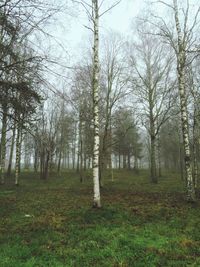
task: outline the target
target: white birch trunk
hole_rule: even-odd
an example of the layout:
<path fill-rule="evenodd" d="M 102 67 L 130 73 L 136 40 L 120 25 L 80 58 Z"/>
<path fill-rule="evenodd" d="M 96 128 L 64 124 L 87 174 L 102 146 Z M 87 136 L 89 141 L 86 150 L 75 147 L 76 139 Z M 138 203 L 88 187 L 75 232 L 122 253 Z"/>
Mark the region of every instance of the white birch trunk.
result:
<path fill-rule="evenodd" d="M 11 175 L 12 165 L 13 155 L 15 142 L 16 126 L 16 122 L 14 123 L 13 134 L 12 139 L 11 146 L 10 150 L 9 163 L 7 171 L 7 175 L 9 176 Z"/>
<path fill-rule="evenodd" d="M 197 156 L 198 152 L 197 154 L 198 140 L 198 130 L 197 126 L 198 128 L 197 118 L 198 114 L 197 116 L 197 110 L 196 105 L 198 104 L 194 102 L 195 107 L 194 108 L 194 112 L 193 117 L 194 115 L 193 130 L 193 153 L 194 163 L 193 161 L 194 167 L 194 186 L 196 191 L 198 187 L 198 165 Z"/>
<path fill-rule="evenodd" d="M 94 28 L 94 32 L 93 63 L 93 109 L 94 131 L 94 137 L 93 158 L 93 173 L 94 193 L 94 197 L 93 206 L 98 208 L 101 207 L 100 197 L 100 193 L 99 172 L 99 148 L 100 144 L 99 131 L 99 111 L 98 107 L 99 97 L 99 13 L 98 0 L 92 0 L 94 17 L 93 18 Z"/>
<path fill-rule="evenodd" d="M 174 9 L 176 28 L 178 39 L 177 61 L 178 82 L 179 90 L 180 103 L 182 128 L 183 140 L 184 147 L 185 161 L 186 183 L 187 197 L 188 201 L 195 201 L 195 193 L 193 179 L 192 175 L 191 156 L 189 141 L 189 133 L 188 116 L 187 103 L 185 85 L 185 77 L 186 55 L 186 45 L 184 39 L 184 37 L 182 33 L 179 19 L 178 8 L 177 0 L 173 0 L 174 5 Z"/>

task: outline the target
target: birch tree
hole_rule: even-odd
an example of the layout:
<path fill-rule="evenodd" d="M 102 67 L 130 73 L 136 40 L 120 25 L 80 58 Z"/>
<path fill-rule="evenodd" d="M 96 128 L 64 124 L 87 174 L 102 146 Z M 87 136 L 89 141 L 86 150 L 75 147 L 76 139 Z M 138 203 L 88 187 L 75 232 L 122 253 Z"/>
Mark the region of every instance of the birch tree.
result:
<path fill-rule="evenodd" d="M 192 138 L 191 142 L 193 163 L 193 178 L 195 189 L 195 191 L 198 187 L 199 166 L 198 162 L 199 160 L 199 143 L 200 123 L 200 107 L 199 103 L 200 98 L 199 85 L 199 74 L 198 72 L 199 62 L 193 62 L 196 64 L 192 64 L 188 70 L 187 77 L 188 75 L 188 85 L 187 85 L 190 89 L 190 96 L 191 94 L 189 109 L 189 118 L 191 122 L 191 130 Z"/>
<path fill-rule="evenodd" d="M 7 175 L 10 176 L 11 174 L 12 167 L 13 155 L 15 142 L 16 130 L 16 119 L 14 119 L 14 123 L 12 131 L 11 147 L 10 147 L 9 162 L 7 171 Z"/>
<path fill-rule="evenodd" d="M 147 34 L 139 33 L 139 40 L 131 46 L 130 57 L 130 65 L 132 70 L 130 74 L 130 79 L 132 83 L 133 93 L 136 99 L 138 108 L 138 115 L 141 119 L 142 124 L 146 127 L 150 138 L 150 175 L 152 183 L 157 183 L 158 179 L 156 161 L 156 146 L 160 128 L 164 122 L 168 119 L 170 110 L 173 105 L 174 101 L 173 102 L 174 97 L 171 92 L 174 85 L 171 75 L 172 65 L 171 55 L 164 45 L 160 44 L 158 38 L 157 39 Z"/>
<path fill-rule="evenodd" d="M 99 62 L 99 9 L 98 0 L 92 0 L 93 12 L 93 30 L 94 36 L 93 57 L 93 110 L 94 132 L 94 137 L 93 158 L 93 175 L 94 191 L 94 195 L 93 206 L 98 208 L 101 207 L 100 193 L 99 172 L 99 148 L 100 144 L 99 131 L 99 107 L 98 109 L 99 101 L 99 67 L 100 69 Z"/>
<path fill-rule="evenodd" d="M 192 14 L 190 5 L 189 1 L 180 2 L 176 0 L 174 0 L 170 3 L 163 1 L 158 1 L 167 7 L 172 12 L 173 18 L 173 29 L 168 24 L 162 17 L 158 16 L 154 16 L 156 20 L 156 26 L 158 30 L 157 34 L 161 36 L 165 42 L 169 44 L 173 48 L 176 59 L 177 75 L 178 85 L 178 89 L 180 102 L 181 122 L 182 134 L 183 138 L 185 171 L 186 179 L 186 185 L 187 197 L 188 201 L 195 201 L 195 192 L 193 179 L 192 174 L 192 168 L 190 142 L 188 118 L 187 96 L 186 91 L 186 67 L 191 63 L 193 59 L 199 51 L 199 45 L 196 38 L 195 33 L 197 29 L 199 20 L 200 7 L 198 6 L 193 14 Z"/>
<path fill-rule="evenodd" d="M 111 153 L 112 147 L 112 120 L 113 112 L 119 104 L 120 102 L 125 101 L 127 96 L 129 92 L 127 84 L 127 79 L 125 71 L 126 68 L 124 54 L 124 49 L 125 45 L 120 35 L 116 33 L 110 32 L 108 37 L 106 36 L 104 48 L 105 52 L 102 61 L 101 75 L 102 79 L 101 102 L 101 111 L 100 116 L 101 118 L 100 122 L 101 126 L 100 136 L 101 134 L 100 159 L 100 182 L 102 187 L 103 181 L 103 172 L 109 163 L 110 170 L 112 167 Z"/>
<path fill-rule="evenodd" d="M 85 63 L 85 65 L 78 65 L 75 74 L 73 81 L 73 85 L 71 91 L 71 100 L 73 108 L 77 118 L 78 126 L 78 151 L 77 170 L 80 175 L 80 181 L 83 182 L 83 168 L 86 169 L 86 161 L 92 156 L 91 149 L 94 146 L 91 146 L 91 137 L 93 134 L 92 123 L 93 115 L 93 111 L 92 107 L 93 105 L 92 82 L 92 70 L 91 63 Z"/>
<path fill-rule="evenodd" d="M 91 30 L 93 34 L 93 51 L 92 55 L 93 61 L 92 89 L 93 95 L 93 124 L 94 132 L 93 155 L 93 177 L 94 193 L 93 206 L 99 208 L 101 207 L 100 193 L 99 170 L 99 151 L 100 147 L 99 126 L 99 90 L 100 84 L 99 79 L 100 81 L 99 75 L 100 71 L 99 52 L 99 20 L 101 16 L 102 16 L 118 4 L 121 0 L 117 1 L 112 5 L 112 4 L 105 10 L 100 13 L 100 8 L 104 2 L 101 2 L 100 5 L 98 0 L 91 0 L 91 2 L 83 1 L 77 1 L 73 1 L 81 4 L 84 8 L 88 16 L 89 21 L 90 21 L 92 26 L 86 27 Z"/>

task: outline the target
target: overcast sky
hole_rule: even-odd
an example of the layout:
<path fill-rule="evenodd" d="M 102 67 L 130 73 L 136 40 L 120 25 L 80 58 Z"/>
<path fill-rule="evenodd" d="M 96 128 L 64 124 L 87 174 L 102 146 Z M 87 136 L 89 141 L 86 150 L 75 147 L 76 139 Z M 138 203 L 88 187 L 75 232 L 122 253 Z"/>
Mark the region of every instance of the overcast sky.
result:
<path fill-rule="evenodd" d="M 79 12 L 75 12 L 74 16 L 65 16 L 58 17 L 58 20 L 52 28 L 51 26 L 51 34 L 56 37 L 56 38 L 69 53 L 71 60 L 74 61 L 80 59 L 81 53 L 88 44 L 89 39 L 92 35 L 91 31 L 86 28 L 85 25 L 89 25 L 87 17 L 83 9 Z M 100 22 L 100 35 L 105 33 L 110 30 L 116 31 L 124 35 L 129 34 L 130 30 L 131 23 L 135 17 L 140 13 L 144 6 L 144 0 L 122 0 L 118 5 L 108 12 L 101 17 Z M 103 11 L 116 1 L 114 0 L 105 0 L 105 2 L 101 9 Z"/>
<path fill-rule="evenodd" d="M 90 26 L 85 10 L 81 9 L 81 5 L 74 8 L 70 7 L 60 14 L 60 12 L 58 16 L 54 23 L 49 26 L 49 31 L 55 38 L 57 42 L 50 41 L 51 53 L 57 57 L 57 62 L 62 64 L 66 66 L 72 66 L 79 61 L 82 61 L 87 49 L 91 49 L 92 45 L 88 40 L 92 40 L 92 32 L 85 27 L 85 25 Z M 106 34 L 108 31 L 113 30 L 120 33 L 126 37 L 131 34 L 131 23 L 135 21 L 137 16 L 141 17 L 143 14 L 148 1 L 146 0 L 122 0 L 119 4 L 111 10 L 103 15 L 100 19 L 100 37 Z M 170 24 L 169 10 L 166 6 L 162 5 L 159 6 L 157 2 L 156 7 L 156 11 L 159 11 L 159 16 L 167 16 Z M 100 13 L 106 10 L 110 6 L 118 0 L 104 0 L 104 4 L 102 5 Z M 190 0 L 191 9 L 193 6 L 196 11 L 199 6 L 199 0 Z M 56 68 L 56 72 L 58 71 L 57 66 L 51 64 L 50 68 Z M 179 3 L 186 3 L 186 0 L 180 0 Z M 66 0 L 60 0 L 60 2 L 66 3 Z M 44 47 L 46 47 L 45 43 L 48 41 L 44 40 Z M 167 0 L 169 4 L 173 0 Z M 91 0 L 86 0 L 90 3 Z"/>
<path fill-rule="evenodd" d="M 60 67 L 60 65 L 73 67 L 78 62 L 82 62 L 83 58 L 87 57 L 87 53 L 92 47 L 91 39 L 92 41 L 92 32 L 85 27 L 90 25 L 85 11 L 79 6 L 79 11 L 76 5 L 74 9 L 70 6 L 65 12 L 63 9 L 63 13 L 59 13 L 55 20 L 51 23 L 47 25 L 45 30 L 56 38 L 49 38 L 49 43 L 45 36 L 42 37 L 41 44 L 38 42 L 38 49 L 44 54 L 49 53 L 58 64 L 49 64 L 48 66 L 49 74 L 47 71 L 47 80 L 56 86 L 61 87 L 60 82 L 62 83 L 62 79 L 58 78 L 60 74 L 66 76 L 70 75 L 70 70 Z M 121 0 L 121 2 L 111 10 L 103 15 L 100 19 L 100 37 L 112 30 L 125 36 L 130 33 L 131 23 L 134 19 L 142 10 L 144 6 L 145 0 Z M 104 11 L 117 1 L 115 0 L 104 0 L 104 3 L 101 8 L 101 12 Z M 60 0 L 61 3 L 66 3 L 66 0 Z M 100 48 L 100 53 L 103 51 Z"/>

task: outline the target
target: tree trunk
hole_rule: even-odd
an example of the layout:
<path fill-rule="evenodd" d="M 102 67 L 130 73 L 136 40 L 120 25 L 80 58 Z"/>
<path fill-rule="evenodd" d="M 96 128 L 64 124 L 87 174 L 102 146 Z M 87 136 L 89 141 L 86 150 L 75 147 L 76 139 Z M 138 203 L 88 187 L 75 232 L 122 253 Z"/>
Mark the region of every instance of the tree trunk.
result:
<path fill-rule="evenodd" d="M 152 94 L 153 90 L 151 88 L 149 95 L 149 101 L 150 107 L 149 105 L 150 113 L 150 168 L 151 182 L 153 183 L 157 183 L 158 181 L 157 182 L 156 164 L 156 142 L 155 125 L 155 120 L 153 112 L 153 99 L 152 101 L 153 96 Z"/>
<path fill-rule="evenodd" d="M 81 114 L 79 114 L 79 127 L 78 132 L 79 140 L 78 144 L 79 142 L 78 149 L 78 155 L 79 161 L 78 159 L 79 164 L 78 168 L 80 179 L 81 184 L 83 181 L 83 143 L 82 132 L 83 124 Z"/>
<path fill-rule="evenodd" d="M 18 169 L 19 167 L 18 171 L 20 175 L 21 172 L 21 149 L 22 145 L 23 135 L 22 129 L 19 124 L 20 137 L 19 144 L 19 164 Z"/>
<path fill-rule="evenodd" d="M 119 150 L 118 157 L 118 164 L 119 162 L 118 168 L 120 171 L 121 167 L 121 155 Z"/>
<path fill-rule="evenodd" d="M 12 138 L 10 151 L 9 162 L 7 171 L 7 175 L 9 176 L 11 175 L 12 165 L 13 156 L 14 148 L 15 141 L 16 127 L 16 123 L 14 123 L 13 133 Z"/>
<path fill-rule="evenodd" d="M 161 159 L 161 149 L 160 136 L 158 132 L 157 139 L 157 148 L 158 162 L 158 176 L 161 177 L 162 176 L 162 172 Z"/>
<path fill-rule="evenodd" d="M 84 148 L 84 171 L 86 171 L 87 167 L 87 156 Z"/>
<path fill-rule="evenodd" d="M 151 163 L 150 167 L 151 171 L 151 179 L 152 183 L 157 183 L 158 181 L 157 182 L 156 167 L 156 140 L 155 135 L 151 135 L 151 145 L 150 158 Z"/>
<path fill-rule="evenodd" d="M 78 150 L 77 157 L 77 161 L 76 172 L 79 173 L 80 163 L 80 154 Z M 78 147 L 78 149 L 79 149 L 79 148 Z"/>
<path fill-rule="evenodd" d="M 35 147 L 34 160 L 34 172 L 37 173 L 38 169 L 38 149 L 39 148 Z"/>
<path fill-rule="evenodd" d="M 59 153 L 58 163 L 57 170 L 58 174 L 60 174 L 61 162 L 62 154 L 61 147 Z"/>
<path fill-rule="evenodd" d="M 88 169 L 90 169 L 91 165 L 91 157 L 89 157 L 88 162 Z"/>
<path fill-rule="evenodd" d="M 24 169 L 28 169 L 27 170 L 30 168 L 31 164 L 32 149 L 31 149 L 29 145 L 30 139 L 30 137 L 28 133 L 26 133 L 24 137 Z"/>
<path fill-rule="evenodd" d="M 105 167 L 103 166 L 105 166 L 104 162 L 105 164 L 104 160 L 105 162 L 104 156 L 102 153 L 99 158 L 99 175 L 100 187 L 102 188 L 104 185 L 104 171 Z"/>
<path fill-rule="evenodd" d="M 193 155 L 194 157 L 194 181 L 195 191 L 197 189 L 198 185 L 198 169 L 197 158 L 196 147 L 194 147 Z"/>
<path fill-rule="evenodd" d="M 93 177 L 94 191 L 94 195 L 93 206 L 98 208 L 101 207 L 100 194 L 99 173 L 99 148 L 100 144 L 99 131 L 99 110 L 98 106 L 99 102 L 99 11 L 98 0 L 92 0 L 93 10 L 94 14 L 94 18 L 93 22 L 94 26 L 94 42 L 93 53 L 94 51 L 93 57 L 94 55 L 93 62 L 93 109 L 94 131 L 94 136 L 93 157 Z"/>
<path fill-rule="evenodd" d="M 181 111 L 182 129 L 183 136 L 184 152 L 185 156 L 184 159 L 185 165 L 186 181 L 187 197 L 188 201 L 194 201 L 195 199 L 195 193 L 192 175 L 191 160 L 191 155 L 189 141 L 189 130 L 188 121 L 187 108 L 185 92 L 184 75 L 181 70 L 181 72 L 179 72 L 179 90 L 181 107 Z"/>
<path fill-rule="evenodd" d="M 16 145 L 16 155 L 15 170 L 15 185 L 17 185 L 18 187 L 19 183 L 19 172 L 20 166 L 19 168 L 20 164 L 20 148 L 21 144 L 20 143 L 21 139 L 20 141 L 21 137 L 20 139 L 21 135 L 20 122 L 18 119 L 17 126 L 17 130 Z"/>
<path fill-rule="evenodd" d="M 70 151 L 68 149 L 67 156 L 67 167 L 69 171 L 70 168 Z"/>
<path fill-rule="evenodd" d="M 194 171 L 193 169 L 194 175 L 194 184 L 195 190 L 197 190 L 198 184 L 198 172 L 197 155 L 197 150 L 198 140 L 197 123 L 197 114 L 196 107 L 194 107 L 194 112 L 193 117 L 194 115 L 193 130 L 193 157 L 194 161 L 193 163 Z M 196 104 L 197 103 L 193 104 L 196 105 Z"/>
<path fill-rule="evenodd" d="M 50 153 L 48 150 L 46 153 L 46 159 L 44 167 L 43 179 L 47 180 L 46 179 L 48 178 L 49 170 L 49 163 L 51 158 Z"/>
<path fill-rule="evenodd" d="M 130 153 L 129 151 L 127 157 L 128 168 L 130 171 L 131 167 L 131 158 Z"/>
<path fill-rule="evenodd" d="M 72 168 L 74 171 L 75 167 L 75 162 L 76 154 L 75 143 L 72 151 Z"/>
<path fill-rule="evenodd" d="M 0 166 L 1 180 L 1 184 L 4 184 L 5 182 L 5 166 L 6 150 L 6 139 L 7 123 L 7 105 L 4 105 L 3 108 L 3 116 L 2 123 L 1 140 L 1 149 Z"/>
<path fill-rule="evenodd" d="M 81 135 L 80 146 L 80 181 L 82 184 L 83 180 L 83 144 L 82 137 Z M 82 136 L 82 133 L 81 134 Z"/>
<path fill-rule="evenodd" d="M 176 28 L 178 39 L 177 63 L 178 82 L 179 92 L 180 102 L 182 130 L 183 139 L 184 151 L 184 157 L 186 178 L 186 182 L 187 200 L 192 202 L 196 200 L 195 193 L 194 185 L 193 181 L 191 163 L 191 155 L 189 141 L 189 132 L 188 117 L 187 102 L 186 98 L 185 81 L 185 77 L 186 57 L 185 42 L 181 30 L 180 22 L 179 20 L 178 7 L 177 0 L 173 0 L 174 6 L 174 14 L 175 18 Z"/>
<path fill-rule="evenodd" d="M 126 169 L 126 156 L 124 152 L 123 155 L 123 169 Z"/>

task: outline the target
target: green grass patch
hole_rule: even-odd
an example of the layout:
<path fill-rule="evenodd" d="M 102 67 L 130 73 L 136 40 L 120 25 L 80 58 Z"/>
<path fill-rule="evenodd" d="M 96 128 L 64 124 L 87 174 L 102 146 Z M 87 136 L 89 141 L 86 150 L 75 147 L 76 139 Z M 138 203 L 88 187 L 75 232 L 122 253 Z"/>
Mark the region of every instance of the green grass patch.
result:
<path fill-rule="evenodd" d="M 181 179 L 176 174 L 166 175 L 161 178 L 158 184 L 153 185 L 149 182 L 148 173 L 142 170 L 138 175 L 128 171 L 114 171 L 114 181 L 112 181 L 108 172 L 104 180 L 104 187 L 101 192 L 103 208 L 98 210 L 91 207 L 92 201 L 92 180 L 90 175 L 86 173 L 84 183 L 80 184 L 78 174 L 71 172 L 64 172 L 58 177 L 52 174 L 47 181 L 42 181 L 35 174 L 27 172 L 21 174 L 20 187 L 15 187 L 12 180 L 7 180 L 6 185 L 0 187 L 0 267 L 23 267 L 42 267 L 46 266 L 61 267 L 114 266 L 147 267 L 168 266 L 200 266 L 200 207 L 198 203 L 194 205 L 185 202 L 184 189 Z"/>

